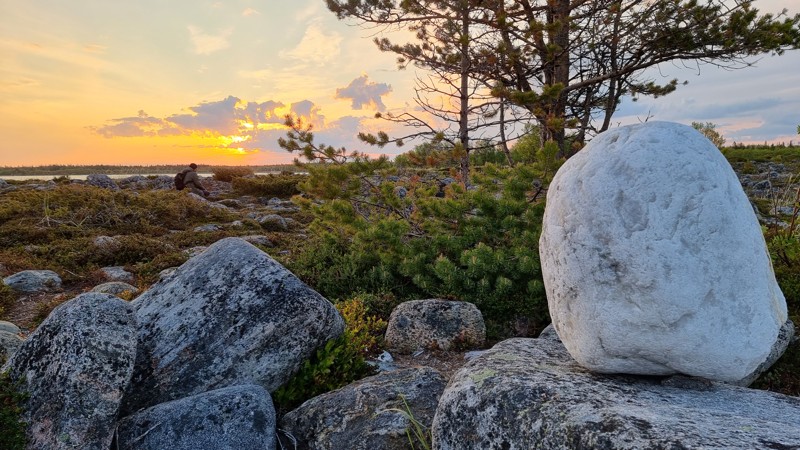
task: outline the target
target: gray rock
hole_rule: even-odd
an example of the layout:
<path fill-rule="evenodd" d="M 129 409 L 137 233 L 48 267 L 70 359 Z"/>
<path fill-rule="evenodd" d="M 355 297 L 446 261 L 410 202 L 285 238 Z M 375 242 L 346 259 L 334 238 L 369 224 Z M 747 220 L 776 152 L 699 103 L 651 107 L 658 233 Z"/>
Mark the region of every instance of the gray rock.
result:
<path fill-rule="evenodd" d="M 459 449 L 549 449 L 735 449 L 800 448 L 800 398 L 792 397 L 689 377 L 653 377 L 594 374 L 578 365 L 556 339 L 511 339 L 498 344 L 481 356 L 469 362 L 454 375 L 440 400 L 433 425 L 433 446 L 440 450 Z"/>
<path fill-rule="evenodd" d="M 389 318 L 385 339 L 387 347 L 402 353 L 411 353 L 418 349 L 435 348 L 447 350 L 455 347 L 466 348 L 481 347 L 485 341 L 485 326 L 481 312 L 472 303 L 435 299 L 409 301 L 402 303 L 393 310 Z"/>
<path fill-rule="evenodd" d="M 337 390 L 312 398 L 296 409 L 288 413 L 282 418 L 280 427 L 283 431 L 297 439 L 298 448 L 325 450 L 371 450 L 375 449 L 388 450 L 410 448 L 406 431 L 412 424 L 406 411 L 406 403 L 414 419 L 427 428 L 432 421 L 438 399 L 447 383 L 439 373 L 429 367 L 420 367 L 388 372 L 366 378 Z"/>
<path fill-rule="evenodd" d="M 267 247 L 273 247 L 274 245 L 267 236 L 261 235 L 251 235 L 249 236 L 244 236 L 241 238 L 252 244 Z"/>
<path fill-rule="evenodd" d="M 0 329 L 0 364 L 4 363 L 20 348 L 24 341 L 21 337 L 14 333 Z"/>
<path fill-rule="evenodd" d="M 119 186 L 108 176 L 104 174 L 91 174 L 86 177 L 86 183 L 92 186 L 113 190 L 120 190 Z"/>
<path fill-rule="evenodd" d="M 794 324 L 790 319 L 782 327 L 769 355 L 753 372 L 739 380 L 731 383 L 740 386 L 748 386 L 771 367 L 784 353 L 795 337 L 795 328 Z"/>
<path fill-rule="evenodd" d="M 95 237 L 92 242 L 98 251 L 103 255 L 112 255 L 122 247 L 122 243 L 120 241 L 117 237 L 105 236 L 104 235 Z"/>
<path fill-rule="evenodd" d="M 540 339 L 552 339 L 556 340 L 560 342 L 560 339 L 553 325 L 550 324 L 544 328 L 540 333 L 538 337 Z"/>
<path fill-rule="evenodd" d="M 124 189 L 139 190 L 165 190 L 173 188 L 173 177 L 166 175 L 153 176 L 147 177 L 140 175 L 135 175 L 117 180 L 117 184 Z"/>
<path fill-rule="evenodd" d="M 196 450 L 203 449 L 226 450 L 272 450 L 276 447 L 275 426 L 275 411 L 270 396 L 263 387 L 255 385 L 243 385 L 224 388 L 160 404 L 140 411 L 121 420 L 118 425 L 114 450 Z"/>
<path fill-rule="evenodd" d="M 366 360 L 366 363 L 372 366 L 379 372 L 385 372 L 394 371 L 398 369 L 391 354 L 384 350 L 381 354 L 374 358 Z"/>
<path fill-rule="evenodd" d="M 344 322 L 335 307 L 258 248 L 239 238 L 227 238 L 214 243 L 206 251 L 183 264 L 171 277 L 161 280 L 134 301 L 139 325 L 139 343 L 136 368 L 123 408 L 125 413 L 217 388 L 240 384 L 260 384 L 270 392 L 282 385 L 319 346 L 343 333 Z"/>
<path fill-rule="evenodd" d="M 6 321 L 0 320 L 0 331 L 4 331 L 9 332 L 15 334 L 21 333 L 21 329 L 16 325 L 10 322 Z"/>
<path fill-rule="evenodd" d="M 221 226 L 217 224 L 206 224 L 194 228 L 193 231 L 196 232 L 211 232 L 223 230 Z"/>
<path fill-rule="evenodd" d="M 764 181 L 757 182 L 754 186 L 753 188 L 757 190 L 768 190 L 772 188 L 772 183 L 768 180 L 762 180 Z"/>
<path fill-rule="evenodd" d="M 243 207 L 242 202 L 236 199 L 222 199 L 216 202 L 220 204 L 226 206 L 230 208 L 239 209 Z"/>
<path fill-rule="evenodd" d="M 205 207 L 213 209 L 225 210 L 229 210 L 229 207 L 215 201 L 210 201 L 205 197 L 192 193 L 187 194 L 192 198 L 198 201 L 202 202 Z"/>
<path fill-rule="evenodd" d="M 184 250 L 184 253 L 191 258 L 199 255 L 206 251 L 208 247 L 206 246 L 197 246 Z"/>
<path fill-rule="evenodd" d="M 109 267 L 104 267 L 100 269 L 103 275 L 107 280 L 114 281 L 118 281 L 128 283 L 134 282 L 135 278 L 133 274 L 125 269 L 123 266 L 111 266 Z"/>
<path fill-rule="evenodd" d="M 265 204 L 269 209 L 275 212 L 294 212 L 299 211 L 299 207 L 290 201 L 285 201 L 278 198 L 274 197 L 268 200 L 262 199 L 261 202 Z"/>
<path fill-rule="evenodd" d="M 175 267 L 169 267 L 159 272 L 159 281 L 163 281 L 173 276 L 177 270 L 179 268 Z"/>
<path fill-rule="evenodd" d="M 268 214 L 258 218 L 257 220 L 261 225 L 261 226 L 267 230 L 278 231 L 287 231 L 289 228 L 289 222 L 283 217 L 279 215 L 275 214 Z"/>
<path fill-rule="evenodd" d="M 50 270 L 25 270 L 4 278 L 3 282 L 17 292 L 26 293 L 56 292 L 62 289 L 62 282 L 58 274 Z"/>
<path fill-rule="evenodd" d="M 12 380 L 23 380 L 22 390 L 31 395 L 24 405 L 23 419 L 29 424 L 28 430 L 29 448 L 38 450 L 57 449 L 88 449 L 107 450 L 111 442 L 122 393 L 132 374 L 136 348 L 135 316 L 132 305 L 111 295 L 87 292 L 57 307 L 29 337 L 2 369 L 8 369 Z"/>
<path fill-rule="evenodd" d="M 113 295 L 118 296 L 126 292 L 130 292 L 131 294 L 135 295 L 139 293 L 139 289 L 127 283 L 119 281 L 113 281 L 100 284 L 91 289 L 91 292 L 95 292 L 109 294 Z"/>

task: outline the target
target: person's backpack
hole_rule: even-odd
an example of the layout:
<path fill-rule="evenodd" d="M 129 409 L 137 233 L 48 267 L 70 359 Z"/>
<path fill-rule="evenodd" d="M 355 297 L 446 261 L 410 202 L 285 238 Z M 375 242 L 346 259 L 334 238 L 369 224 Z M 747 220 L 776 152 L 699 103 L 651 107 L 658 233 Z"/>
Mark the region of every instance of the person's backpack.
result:
<path fill-rule="evenodd" d="M 183 170 L 175 175 L 174 179 L 174 183 L 177 190 L 182 190 L 185 188 L 184 179 L 185 176 L 188 171 L 189 170 Z"/>

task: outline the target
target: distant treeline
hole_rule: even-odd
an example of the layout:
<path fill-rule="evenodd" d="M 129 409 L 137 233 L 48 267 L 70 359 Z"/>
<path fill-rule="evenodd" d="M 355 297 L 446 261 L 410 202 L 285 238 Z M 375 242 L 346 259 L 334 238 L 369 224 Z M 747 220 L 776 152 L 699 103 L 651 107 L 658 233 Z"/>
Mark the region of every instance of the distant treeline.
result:
<path fill-rule="evenodd" d="M 112 165 L 45 165 L 41 166 L 26 166 L 16 167 L 0 166 L 0 176 L 11 176 L 18 175 L 22 176 L 45 175 L 61 176 L 72 175 L 104 174 L 109 175 L 165 174 L 176 173 L 186 168 L 186 165 L 146 165 L 134 166 Z M 255 165 L 247 166 L 257 173 L 264 172 L 278 172 L 282 171 L 297 172 L 303 170 L 291 164 L 284 164 L 280 165 Z M 211 173 L 215 168 L 234 167 L 242 167 L 237 166 L 209 165 L 199 164 L 198 172 Z"/>

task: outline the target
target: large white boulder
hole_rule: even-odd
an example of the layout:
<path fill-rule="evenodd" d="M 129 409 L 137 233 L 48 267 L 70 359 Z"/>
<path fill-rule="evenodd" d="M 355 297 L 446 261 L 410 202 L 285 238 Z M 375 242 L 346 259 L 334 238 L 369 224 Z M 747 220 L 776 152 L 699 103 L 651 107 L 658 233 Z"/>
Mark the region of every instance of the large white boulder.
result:
<path fill-rule="evenodd" d="M 680 373 L 734 383 L 751 375 L 769 356 L 787 317 L 786 301 L 776 282 L 765 242 L 753 210 L 733 170 L 718 149 L 693 128 L 673 123 L 656 122 L 617 128 L 601 134 L 560 168 L 549 188 L 540 244 L 542 268 L 552 322 L 570 354 L 583 366 L 594 371 L 608 373 L 659 374 Z"/>

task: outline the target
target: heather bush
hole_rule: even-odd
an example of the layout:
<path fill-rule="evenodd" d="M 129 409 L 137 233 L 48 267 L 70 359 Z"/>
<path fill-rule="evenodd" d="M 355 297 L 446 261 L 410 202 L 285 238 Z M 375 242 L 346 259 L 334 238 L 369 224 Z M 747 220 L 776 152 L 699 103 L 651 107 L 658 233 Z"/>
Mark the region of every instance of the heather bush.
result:
<path fill-rule="evenodd" d="M 0 374 L 0 448 L 7 450 L 25 450 L 27 442 L 25 433 L 26 424 L 20 419 L 23 411 L 22 406 L 28 395 L 20 391 L 22 383 L 12 381 L 6 372 Z M 1 366 L 4 361 L 0 361 Z"/>
<path fill-rule="evenodd" d="M 193 227 L 206 223 L 231 221 L 236 217 L 233 213 L 208 206 L 205 202 L 179 192 L 165 190 L 136 193 L 129 191 L 115 191 L 78 184 L 65 184 L 46 190 L 21 189 L 3 194 L 0 203 L 0 259 L 8 272 L 30 269 L 49 269 L 59 274 L 66 283 L 89 284 L 96 281 L 91 274 L 102 266 L 128 266 L 147 270 L 149 280 L 164 266 L 156 263 L 166 258 L 171 262 L 179 260 L 181 249 L 176 246 L 182 244 L 187 246 L 206 245 L 226 235 L 219 233 L 200 233 L 191 231 Z M 105 251 L 94 244 L 94 237 L 101 236 L 114 236 L 115 246 Z"/>
<path fill-rule="evenodd" d="M 218 181 L 229 182 L 236 178 L 240 178 L 254 175 L 252 168 L 245 166 L 218 166 L 212 168 L 211 171 L 213 174 L 213 179 Z"/>
<path fill-rule="evenodd" d="M 341 337 L 329 341 L 315 352 L 309 360 L 305 361 L 298 372 L 286 383 L 272 394 L 279 413 L 287 412 L 314 396 L 339 388 L 373 373 L 375 369 L 364 361 L 366 357 L 374 355 L 379 348 L 386 328 L 386 322 L 370 313 L 362 297 L 358 296 L 335 304 L 346 324 L 345 331 Z"/>
<path fill-rule="evenodd" d="M 5 309 L 13 304 L 16 299 L 16 295 L 12 289 L 6 285 L 0 282 L 0 318 L 4 316 Z M 4 363 L 0 360 L 0 366 Z"/>
<path fill-rule="evenodd" d="M 250 195 L 262 197 L 289 197 L 293 195 L 299 194 L 298 184 L 304 180 L 307 176 L 300 174 L 283 173 L 279 174 L 273 174 L 244 178 L 235 178 L 232 182 L 232 188 L 237 195 Z"/>

